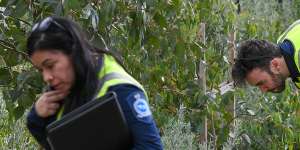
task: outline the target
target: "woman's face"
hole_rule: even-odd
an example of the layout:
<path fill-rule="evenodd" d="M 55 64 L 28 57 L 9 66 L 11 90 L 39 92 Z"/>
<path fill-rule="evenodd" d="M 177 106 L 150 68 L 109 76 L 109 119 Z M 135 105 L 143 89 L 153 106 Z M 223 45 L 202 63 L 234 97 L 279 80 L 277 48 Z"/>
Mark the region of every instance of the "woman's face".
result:
<path fill-rule="evenodd" d="M 73 84 L 74 84 L 75 76 L 73 65 L 71 58 L 67 55 L 58 50 L 54 50 L 50 49 L 52 50 L 37 50 L 32 54 L 31 59 L 31 60 L 34 65 L 41 73 L 43 77 L 43 80 L 55 90 L 57 90 L 64 93 L 65 92 L 69 92 Z"/>

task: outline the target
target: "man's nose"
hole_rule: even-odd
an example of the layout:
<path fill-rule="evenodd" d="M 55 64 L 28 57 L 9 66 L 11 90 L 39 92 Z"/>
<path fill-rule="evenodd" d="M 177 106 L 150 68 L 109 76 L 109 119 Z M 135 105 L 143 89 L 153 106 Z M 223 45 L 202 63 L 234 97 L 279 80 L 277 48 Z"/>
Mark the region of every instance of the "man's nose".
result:
<path fill-rule="evenodd" d="M 268 87 L 263 85 L 262 85 L 259 87 L 262 92 L 264 92 L 264 93 L 268 91 Z"/>

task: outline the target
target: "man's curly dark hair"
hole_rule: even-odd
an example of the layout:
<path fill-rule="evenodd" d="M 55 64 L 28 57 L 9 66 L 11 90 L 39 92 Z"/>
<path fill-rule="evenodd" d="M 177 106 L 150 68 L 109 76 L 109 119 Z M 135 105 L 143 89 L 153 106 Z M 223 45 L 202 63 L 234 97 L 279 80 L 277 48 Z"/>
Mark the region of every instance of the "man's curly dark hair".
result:
<path fill-rule="evenodd" d="M 250 73 L 253 69 L 258 68 L 268 72 L 270 72 L 270 62 L 273 58 L 277 57 L 281 57 L 283 56 L 281 53 L 279 46 L 271 42 L 264 40 L 251 39 L 240 43 L 237 49 L 237 54 L 232 69 L 232 77 L 236 86 L 242 86 L 246 84 L 245 79 L 248 73 Z"/>

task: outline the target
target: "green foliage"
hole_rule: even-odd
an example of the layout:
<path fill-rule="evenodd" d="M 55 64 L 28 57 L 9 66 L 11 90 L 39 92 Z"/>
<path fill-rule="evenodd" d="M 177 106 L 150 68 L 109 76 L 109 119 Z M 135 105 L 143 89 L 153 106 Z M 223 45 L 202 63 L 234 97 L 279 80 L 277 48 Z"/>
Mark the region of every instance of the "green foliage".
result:
<path fill-rule="evenodd" d="M 291 2 L 287 1 L 279 5 L 276 0 L 266 0 L 264 1 L 255 0 L 251 1 L 241 1 L 241 6 L 254 6 L 252 7 L 243 7 L 242 10 L 243 10 L 239 16 L 238 21 L 237 27 L 239 28 L 239 32 L 240 39 L 254 38 L 263 39 L 267 39 L 271 41 L 276 42 L 278 36 L 292 23 L 299 17 L 295 15 L 296 9 L 290 9 L 298 2 Z"/>
<path fill-rule="evenodd" d="M 237 7 L 233 0 L 205 0 L 201 1 L 189 0 L 170 0 L 166 1 L 152 0 L 143 0 L 139 1 L 129 0 L 86 1 L 80 0 L 57 1 L 47 0 L 36 1 L 22 0 L 1 0 L 0 8 L 0 88 L 10 120 L 19 119 L 35 100 L 36 95 L 40 93 L 43 86 L 41 78 L 30 63 L 25 51 L 26 36 L 35 22 L 50 15 L 65 16 L 73 19 L 83 27 L 89 35 L 89 39 L 100 48 L 107 48 L 122 54 L 124 64 L 128 71 L 144 85 L 150 97 L 150 102 L 154 116 L 161 129 L 166 149 L 178 148 L 197 149 L 199 143 L 198 136 L 203 133 L 204 116 L 207 117 L 209 126 L 208 147 L 214 149 L 228 148 L 243 149 L 299 149 L 299 110 L 298 93 L 292 86 L 280 95 L 264 95 L 251 88 L 245 90 L 239 89 L 222 94 L 219 85 L 230 80 L 229 72 L 230 68 L 228 49 L 229 34 L 237 32 L 237 42 L 250 38 L 266 39 L 274 42 L 285 28 L 299 17 L 299 1 L 284 1 L 280 4 L 275 0 L 240 0 L 241 12 L 237 15 Z M 197 79 L 198 66 L 201 59 L 206 65 L 206 86 L 207 91 L 203 91 Z M 204 43 L 199 36 L 199 29 L 200 23 L 206 23 L 206 37 Z M 232 105 L 235 96 L 237 102 L 235 119 L 228 107 Z M 179 106 L 186 106 L 186 112 L 177 119 Z M 180 145 L 172 145 L 179 137 L 183 133 L 184 140 L 180 141 Z M 9 130 L 0 137 L 8 135 L 13 130 Z M 178 138 L 172 139 L 174 133 Z"/>
<path fill-rule="evenodd" d="M 9 117 L 8 111 L 5 110 L 5 106 L 3 100 L 3 98 L 0 93 L 0 141 L 0 147 L 3 149 L 18 149 L 16 150 L 23 149 L 29 149 L 33 150 L 38 148 L 37 144 L 31 136 L 30 136 L 25 124 L 24 116 L 17 121 L 11 120 Z"/>
<path fill-rule="evenodd" d="M 177 150 L 190 149 L 195 149 L 200 146 L 194 142 L 196 138 L 196 135 L 191 131 L 191 127 L 189 123 L 185 123 L 184 116 L 184 109 L 182 105 L 180 109 L 178 112 L 178 118 L 176 118 L 170 119 L 163 129 L 164 133 L 165 133 L 162 138 L 162 140 L 164 144 L 164 148 L 167 149 Z"/>

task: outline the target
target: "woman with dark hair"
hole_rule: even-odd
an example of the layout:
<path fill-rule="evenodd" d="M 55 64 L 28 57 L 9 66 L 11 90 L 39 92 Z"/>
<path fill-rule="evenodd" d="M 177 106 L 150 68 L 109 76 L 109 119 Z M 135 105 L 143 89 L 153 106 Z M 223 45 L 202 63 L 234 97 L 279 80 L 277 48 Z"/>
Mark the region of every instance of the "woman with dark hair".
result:
<path fill-rule="evenodd" d="M 27 45 L 28 53 L 34 66 L 39 70 L 42 75 L 43 79 L 51 89 L 43 93 L 35 103 L 28 115 L 27 120 L 27 125 L 31 133 L 44 148 L 50 149 L 46 137 L 46 133 L 45 129 L 48 124 L 59 119 L 66 114 L 96 97 L 100 97 L 111 91 L 115 92 L 125 117 L 133 138 L 134 145 L 133 149 L 162 149 L 162 145 L 159 134 L 148 105 L 146 92 L 140 84 L 126 72 L 119 62 L 110 52 L 99 49 L 95 47 L 90 43 L 77 24 L 65 18 L 53 17 L 47 17 L 33 26 L 32 31 L 27 40 Z"/>

